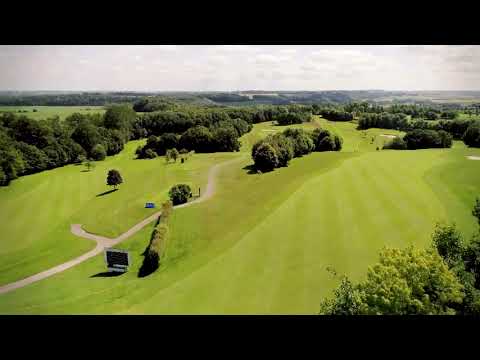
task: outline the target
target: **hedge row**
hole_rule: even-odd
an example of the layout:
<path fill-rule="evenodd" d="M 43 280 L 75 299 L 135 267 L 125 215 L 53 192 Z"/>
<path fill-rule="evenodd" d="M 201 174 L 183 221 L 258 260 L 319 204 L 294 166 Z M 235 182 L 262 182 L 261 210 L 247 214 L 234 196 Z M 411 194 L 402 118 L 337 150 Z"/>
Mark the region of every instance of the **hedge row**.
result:
<path fill-rule="evenodd" d="M 139 272 L 139 277 L 144 277 L 152 273 L 158 269 L 161 259 L 164 254 L 168 237 L 168 221 L 170 216 L 173 211 L 173 205 L 171 201 L 167 201 L 162 204 L 162 212 L 156 225 L 152 233 L 150 241 L 144 253 L 144 260 Z"/>

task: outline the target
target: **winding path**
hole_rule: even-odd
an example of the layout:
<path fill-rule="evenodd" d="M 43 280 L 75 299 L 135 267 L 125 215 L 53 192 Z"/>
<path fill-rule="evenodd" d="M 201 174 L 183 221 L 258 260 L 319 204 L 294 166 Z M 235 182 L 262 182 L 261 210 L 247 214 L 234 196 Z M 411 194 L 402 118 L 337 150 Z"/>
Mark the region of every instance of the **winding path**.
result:
<path fill-rule="evenodd" d="M 44 271 L 15 282 L 0 286 L 0 295 L 25 286 L 64 271 L 85 261 L 103 252 L 104 248 L 113 246 L 132 236 L 154 220 L 156 220 L 162 211 L 158 211 L 148 217 L 135 225 L 124 233 L 113 239 L 89 233 L 84 230 L 80 224 L 71 224 L 71 231 L 74 235 L 95 241 L 97 246 L 88 252 L 76 258 L 66 262 Z M 180 205 L 174 206 L 175 209 L 190 206 L 207 200 L 211 198 L 215 191 L 215 179 L 220 168 L 231 163 L 242 160 L 245 157 L 239 157 L 213 166 L 209 171 L 206 189 L 202 195 L 193 201 Z"/>

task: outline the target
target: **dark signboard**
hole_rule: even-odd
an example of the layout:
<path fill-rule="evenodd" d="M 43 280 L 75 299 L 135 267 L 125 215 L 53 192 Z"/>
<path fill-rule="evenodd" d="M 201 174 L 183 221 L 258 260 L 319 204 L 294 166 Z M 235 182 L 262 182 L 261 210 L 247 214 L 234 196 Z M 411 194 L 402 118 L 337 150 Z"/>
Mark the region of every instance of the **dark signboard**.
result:
<path fill-rule="evenodd" d="M 114 271 L 121 271 L 125 272 L 130 264 L 130 257 L 128 252 L 123 250 L 109 248 L 105 250 L 105 261 L 107 266 L 109 270 Z"/>

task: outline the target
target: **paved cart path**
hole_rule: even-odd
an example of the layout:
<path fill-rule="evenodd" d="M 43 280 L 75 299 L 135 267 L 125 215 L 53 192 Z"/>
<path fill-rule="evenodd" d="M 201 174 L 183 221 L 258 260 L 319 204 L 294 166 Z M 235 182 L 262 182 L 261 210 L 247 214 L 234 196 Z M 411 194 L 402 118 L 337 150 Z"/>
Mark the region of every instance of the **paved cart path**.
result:
<path fill-rule="evenodd" d="M 135 225 L 124 233 L 113 239 L 102 236 L 89 233 L 82 228 L 81 224 L 71 224 L 71 231 L 74 235 L 88 239 L 96 242 L 96 247 L 88 252 L 76 258 L 66 262 L 44 271 L 15 282 L 0 286 L 0 294 L 5 293 L 41 280 L 58 273 L 62 272 L 87 260 L 103 252 L 104 248 L 113 246 L 127 239 L 139 231 L 148 224 L 157 219 L 162 211 L 158 211 Z M 174 206 L 175 209 L 190 206 L 210 199 L 214 194 L 216 186 L 215 179 L 221 167 L 244 159 L 243 156 L 212 166 L 209 171 L 206 189 L 202 195 L 193 201 L 180 205 Z"/>

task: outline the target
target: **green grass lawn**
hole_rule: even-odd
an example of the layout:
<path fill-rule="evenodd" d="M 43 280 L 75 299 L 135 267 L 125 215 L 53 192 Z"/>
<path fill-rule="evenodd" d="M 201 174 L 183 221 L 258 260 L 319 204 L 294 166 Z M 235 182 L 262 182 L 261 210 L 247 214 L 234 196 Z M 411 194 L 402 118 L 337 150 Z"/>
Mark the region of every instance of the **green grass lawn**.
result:
<path fill-rule="evenodd" d="M 83 253 L 94 247 L 94 242 L 70 235 L 70 223 L 81 223 L 89 231 L 111 237 L 117 236 L 156 210 L 144 208 L 144 203 L 150 201 L 159 204 L 168 198 L 168 189 L 176 183 L 183 182 L 190 184 L 198 194 L 198 188 L 206 185 L 208 169 L 217 162 L 230 158 L 233 154 L 196 154 L 183 164 L 179 162 L 166 164 L 163 157 L 151 160 L 134 160 L 134 152 L 140 141 L 133 141 L 128 144 L 123 152 L 96 164 L 96 168 L 87 173 L 84 166 L 71 165 L 20 178 L 14 181 L 7 187 L 0 187 L 0 216 L 2 220 L 2 231 L 0 235 L 0 284 L 18 280 L 63 262 Z M 122 175 L 124 182 L 118 191 L 101 196 L 96 196 L 110 189 L 106 184 L 106 173 L 113 168 L 118 169 Z"/>
<path fill-rule="evenodd" d="M 333 123 L 318 118 L 316 123 L 301 126 L 312 128 L 318 125 L 334 130 L 345 138 L 343 152 L 316 153 L 292 160 L 291 165 L 265 174 L 250 174 L 245 167 L 251 164 L 249 148 L 253 142 L 275 130 L 284 129 L 267 123 L 255 125 L 254 130 L 243 138 L 242 154 L 209 154 L 194 161 L 214 162 L 213 157 L 243 157 L 240 161 L 224 167 L 219 175 L 217 193 L 209 201 L 174 211 L 170 226 L 170 235 L 166 256 L 159 270 L 151 276 L 140 279 L 137 275 L 153 224 L 118 246 L 131 252 L 133 264 L 129 272 L 117 277 L 94 276 L 105 271 L 103 256 L 98 256 L 53 277 L 0 296 L 0 313 L 108 313 L 146 314 L 151 313 L 196 314 L 252 313 L 257 314 L 310 314 L 318 312 L 320 299 L 329 295 L 338 282 L 325 268 L 329 267 L 356 280 L 364 275 L 368 266 L 377 260 L 378 252 L 384 245 L 402 247 L 411 243 L 421 246 L 428 246 L 435 222 L 443 220 L 455 221 L 463 233 L 469 236 L 476 228 L 475 218 L 471 214 L 474 197 L 480 194 L 480 161 L 466 160 L 467 155 L 480 155 L 480 149 L 469 149 L 456 142 L 454 148 L 410 151 L 377 150 L 370 137 L 382 134 L 398 134 L 389 130 L 369 129 L 365 137 L 352 123 Z M 108 209 L 92 198 L 104 189 L 101 179 L 92 188 L 81 210 L 69 215 L 65 225 L 72 219 L 88 224 L 91 231 L 121 231 L 114 215 L 102 214 Z M 138 185 L 143 182 L 133 174 L 156 173 L 156 160 L 133 161 L 128 159 L 131 149 L 108 161 L 124 166 L 125 178 Z M 114 197 L 109 198 L 114 204 L 133 201 L 153 188 L 128 189 L 137 193 L 133 196 L 122 195 L 127 188 L 127 183 L 116 195 L 128 196 L 117 203 Z M 121 218 L 127 221 L 136 214 L 136 209 L 127 207 Z M 63 202 L 61 193 L 54 201 Z M 92 172 L 78 174 L 95 177 Z M 158 194 L 167 188 L 160 185 Z M 28 217 L 26 209 L 21 218 Z M 52 196 L 61 190 L 51 191 Z"/>
<path fill-rule="evenodd" d="M 13 112 L 19 115 L 24 115 L 30 118 L 37 120 L 45 119 L 57 116 L 62 120 L 63 120 L 70 115 L 77 112 L 83 114 L 105 113 L 104 106 L 0 106 L 0 112 Z M 25 112 L 18 112 L 21 111 L 27 111 Z M 33 111 L 35 108 L 36 112 Z"/>

